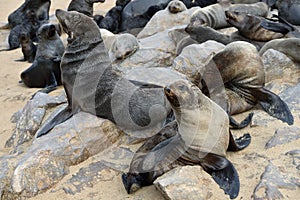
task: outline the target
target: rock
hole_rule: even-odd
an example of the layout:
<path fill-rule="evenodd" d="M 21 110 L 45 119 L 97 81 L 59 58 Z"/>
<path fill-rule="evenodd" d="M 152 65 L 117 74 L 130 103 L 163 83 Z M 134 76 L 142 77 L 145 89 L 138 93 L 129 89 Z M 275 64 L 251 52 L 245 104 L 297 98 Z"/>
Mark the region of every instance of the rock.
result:
<path fill-rule="evenodd" d="M 184 74 L 194 83 L 196 83 L 196 79 L 199 73 L 202 74 L 204 70 L 206 63 L 210 60 L 212 55 L 222 50 L 222 49 L 226 47 L 222 44 L 215 41 L 210 40 L 201 44 L 193 44 L 188 46 L 184 48 L 181 54 L 175 58 L 172 67 L 175 70 L 180 72 Z"/>
<path fill-rule="evenodd" d="M 271 161 L 266 168 L 264 173 L 261 175 L 261 179 L 259 184 L 255 187 L 253 197 L 254 200 L 269 199 L 285 199 L 286 197 L 278 190 L 281 189 L 293 190 L 297 189 L 297 185 L 293 183 L 293 180 L 290 180 L 290 177 L 285 176 L 281 174 L 278 168 L 277 168 Z"/>
<path fill-rule="evenodd" d="M 280 52 L 273 49 L 269 49 L 263 54 L 262 59 L 264 65 L 265 73 L 265 79 L 266 83 L 276 79 L 281 79 L 288 78 L 290 82 L 292 78 L 297 80 L 299 76 L 300 68 L 294 64 L 294 62 L 284 54 Z"/>
<path fill-rule="evenodd" d="M 203 170 L 200 166 L 184 166 L 182 167 L 178 167 L 166 173 L 160 177 L 155 180 L 154 184 L 163 194 L 166 199 L 174 200 L 178 200 L 187 199 L 185 200 L 194 199 L 202 199 L 227 199 L 227 198 L 222 189 L 219 188 L 218 184 L 214 182 L 210 175 Z M 219 197 L 216 198 L 215 194 Z"/>
<path fill-rule="evenodd" d="M 124 60 L 117 61 L 112 64 L 120 66 L 120 70 L 127 69 L 131 69 L 137 67 L 164 67 L 171 66 L 175 57 L 176 46 L 174 41 L 170 38 L 168 34 L 172 29 L 157 33 L 149 37 L 139 40 L 140 45 L 140 49 Z"/>
<path fill-rule="evenodd" d="M 300 138 L 300 128 L 295 126 L 288 126 L 286 127 L 280 128 L 276 130 L 274 135 L 273 136 L 267 143 L 265 146 L 266 149 L 268 149 L 276 146 L 282 144 L 291 143 L 289 142 L 294 141 Z"/>
<path fill-rule="evenodd" d="M 284 155 L 288 155 L 291 156 L 293 159 L 293 166 L 294 164 L 299 171 L 300 169 L 300 150 L 293 150 L 288 152 Z"/>
<path fill-rule="evenodd" d="M 150 20 L 143 29 L 137 36 L 137 38 L 141 39 L 142 38 L 148 37 L 154 34 L 171 28 L 176 26 L 187 25 L 189 24 L 191 16 L 197 9 L 200 9 L 200 7 L 193 7 L 189 9 L 175 14 L 169 12 L 168 8 L 165 9 L 157 12 Z"/>
<path fill-rule="evenodd" d="M 91 114 L 80 112 L 68 120 L 61 124 L 56 126 L 53 130 L 46 135 L 42 137 L 35 139 L 29 149 L 23 154 L 22 158 L 18 160 L 18 163 L 11 180 L 12 193 L 15 193 L 24 196 L 30 197 L 48 189 L 62 179 L 65 175 L 69 173 L 69 166 L 77 164 L 98 153 L 103 151 L 116 142 L 121 134 L 121 132 L 113 123 L 108 120 L 101 119 Z"/>
<path fill-rule="evenodd" d="M 285 90 L 279 94 L 279 95 L 287 104 L 291 110 L 291 111 L 299 114 L 300 112 L 300 99 L 298 95 L 294 95 L 296 94 L 300 94 L 300 83 L 297 84 L 297 85 L 290 87 Z"/>
<path fill-rule="evenodd" d="M 64 94 L 54 97 L 47 94 L 38 92 L 32 99 L 28 101 L 28 102 L 23 109 L 14 114 L 12 118 L 12 122 L 16 123 L 15 131 L 10 138 L 6 141 L 5 147 L 16 147 L 22 144 L 31 140 L 40 126 L 46 114 L 46 110 L 64 103 L 66 103 L 66 98 Z"/>

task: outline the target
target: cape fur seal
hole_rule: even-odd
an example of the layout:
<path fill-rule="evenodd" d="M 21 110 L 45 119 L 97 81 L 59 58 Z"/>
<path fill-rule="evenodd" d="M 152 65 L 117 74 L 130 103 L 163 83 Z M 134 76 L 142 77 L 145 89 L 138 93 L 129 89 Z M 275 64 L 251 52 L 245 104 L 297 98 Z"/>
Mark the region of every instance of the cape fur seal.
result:
<path fill-rule="evenodd" d="M 163 68 L 146 69 L 140 68 L 131 71 L 127 74 L 122 74 L 122 72 L 112 66 L 106 49 L 103 42 L 100 31 L 93 19 L 75 11 L 66 12 L 58 9 L 56 15 L 64 31 L 69 37 L 67 46 L 61 62 L 62 82 L 67 95 L 68 103 L 68 107 L 59 113 L 50 121 L 42 126 L 37 133 L 37 137 L 45 134 L 55 126 L 69 118 L 75 113 L 79 111 L 89 112 L 100 117 L 108 119 L 115 123 L 124 130 L 140 131 L 144 134 L 143 130 L 152 133 L 149 129 L 156 132 L 162 125 L 167 115 L 170 111 L 170 107 L 166 102 L 162 88 L 138 88 L 127 80 L 133 80 L 138 79 L 151 81 L 156 83 L 176 79 L 184 79 L 183 75 L 169 69 Z"/>
<path fill-rule="evenodd" d="M 179 80 L 165 87 L 164 91 L 175 115 L 175 121 L 168 124 L 157 134 L 145 142 L 137 151 L 134 156 L 130 165 L 129 173 L 122 175 L 123 184 L 128 193 L 134 192 L 141 187 L 152 184 L 157 177 L 179 165 L 201 165 L 205 171 L 209 173 L 212 177 L 231 198 L 236 198 L 239 192 L 240 185 L 237 171 L 229 160 L 225 158 L 227 150 L 237 151 L 247 147 L 250 143 L 251 138 L 248 133 L 235 141 L 229 130 L 229 122 L 228 117 L 224 110 L 203 94 L 199 88 L 188 81 Z"/>
<path fill-rule="evenodd" d="M 239 12 L 224 11 L 227 18 L 227 22 L 238 29 L 239 33 L 243 36 L 252 40 L 264 42 L 270 41 L 270 40 L 284 37 L 285 36 L 281 33 L 276 32 L 266 29 L 262 26 L 261 27 L 261 23 L 267 21 L 267 19 L 257 16 Z"/>
<path fill-rule="evenodd" d="M 35 45 L 30 37 L 29 33 L 27 32 L 21 32 L 19 37 L 20 45 L 21 43 L 22 52 L 24 57 L 22 61 L 27 61 L 31 63 L 34 61 L 36 54 L 37 49 L 36 45 Z"/>
<path fill-rule="evenodd" d="M 187 8 L 183 2 L 179 0 L 173 0 L 167 5 L 167 9 L 168 9 L 170 13 L 176 13 L 181 12 L 185 10 L 187 10 Z"/>
<path fill-rule="evenodd" d="M 45 24 L 39 28 L 38 33 L 39 43 L 38 45 L 35 59 L 32 65 L 27 69 L 21 73 L 21 79 L 24 84 L 28 87 L 32 87 L 45 88 L 41 92 L 47 93 L 55 89 L 57 85 L 61 85 L 61 79 L 60 64 L 61 58 L 64 52 L 64 46 L 57 32 L 55 25 L 51 24 Z"/>
<path fill-rule="evenodd" d="M 228 44 L 223 50 L 214 55 L 210 62 L 202 70 L 199 74 L 200 81 L 197 81 L 203 86 L 202 91 L 210 97 L 227 111 L 227 113 L 234 114 L 242 112 L 251 109 L 255 104 L 259 103 L 264 110 L 270 115 L 290 125 L 293 124 L 294 120 L 291 112 L 285 102 L 280 99 L 280 97 L 263 87 L 265 83 L 265 77 L 262 60 L 258 52 L 254 46 L 246 42 L 239 41 Z M 222 76 L 222 81 L 216 82 L 218 76 Z M 225 86 L 226 93 L 220 93 Z M 224 99 L 228 103 L 224 104 Z M 224 98 L 223 94 L 226 94 Z"/>
<path fill-rule="evenodd" d="M 96 3 L 102 3 L 106 1 L 104 0 L 71 0 L 70 4 L 68 6 L 67 10 L 70 11 L 76 11 L 84 14 L 90 17 L 94 16 L 93 15 L 93 4 Z"/>
<path fill-rule="evenodd" d="M 283 18 L 285 19 L 292 24 L 296 25 L 300 25 L 300 1 L 298 0 L 277 0 L 276 5 L 276 6 L 278 9 L 278 15 Z"/>

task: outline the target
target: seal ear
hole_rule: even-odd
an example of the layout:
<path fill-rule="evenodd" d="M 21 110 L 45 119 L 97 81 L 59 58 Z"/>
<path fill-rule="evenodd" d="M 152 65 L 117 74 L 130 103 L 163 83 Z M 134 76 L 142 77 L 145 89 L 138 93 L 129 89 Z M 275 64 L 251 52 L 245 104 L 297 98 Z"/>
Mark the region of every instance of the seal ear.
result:
<path fill-rule="evenodd" d="M 286 103 L 282 100 L 281 101 L 280 97 L 270 91 L 267 90 L 263 88 L 258 88 L 260 89 L 251 89 L 252 93 L 259 102 L 259 103 L 266 112 L 272 116 L 282 121 L 288 123 L 286 124 L 291 125 L 294 123 L 294 119 L 289 108 Z"/>
<path fill-rule="evenodd" d="M 239 177 L 237 172 L 233 165 L 230 161 L 223 157 L 215 154 L 209 153 L 203 158 L 202 162 L 201 160 L 201 165 L 205 171 L 209 173 L 215 181 L 225 193 L 229 195 L 231 199 L 235 198 L 238 196 L 240 187 Z"/>

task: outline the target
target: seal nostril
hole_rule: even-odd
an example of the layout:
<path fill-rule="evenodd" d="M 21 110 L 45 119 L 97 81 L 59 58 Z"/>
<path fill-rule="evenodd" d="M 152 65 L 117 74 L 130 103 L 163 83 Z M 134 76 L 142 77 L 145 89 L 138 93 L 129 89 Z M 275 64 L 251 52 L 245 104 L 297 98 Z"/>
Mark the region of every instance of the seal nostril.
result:
<path fill-rule="evenodd" d="M 164 89 L 166 93 L 170 93 L 171 91 L 172 90 L 168 87 L 164 87 L 166 88 Z"/>

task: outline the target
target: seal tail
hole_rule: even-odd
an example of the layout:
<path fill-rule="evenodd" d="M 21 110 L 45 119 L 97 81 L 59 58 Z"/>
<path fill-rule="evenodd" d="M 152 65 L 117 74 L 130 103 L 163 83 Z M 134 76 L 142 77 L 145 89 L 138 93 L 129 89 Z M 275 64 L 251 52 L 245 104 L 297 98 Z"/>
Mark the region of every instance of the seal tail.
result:
<path fill-rule="evenodd" d="M 260 89 L 252 89 L 253 94 L 255 97 L 259 102 L 259 103 L 266 112 L 270 115 L 282 121 L 288 123 L 286 124 L 291 125 L 294 123 L 294 119 L 290 110 L 287 104 L 278 96 L 270 91 L 267 90 L 263 88 L 258 88 Z"/>
<path fill-rule="evenodd" d="M 231 199 L 233 199 L 237 197 L 239 193 L 240 187 L 239 177 L 237 172 L 233 165 L 229 160 L 224 157 L 215 154 L 209 153 L 202 159 L 201 163 L 200 163 L 204 170 L 211 175 L 214 180 L 220 187 L 220 188 L 224 190 L 225 194 L 229 195 Z"/>
<path fill-rule="evenodd" d="M 72 117 L 73 113 L 71 108 L 67 107 L 66 108 L 62 110 L 48 122 L 47 122 L 38 130 L 36 134 L 36 138 L 40 137 L 44 135 L 45 135 L 57 125 L 65 121 L 71 117 Z"/>

